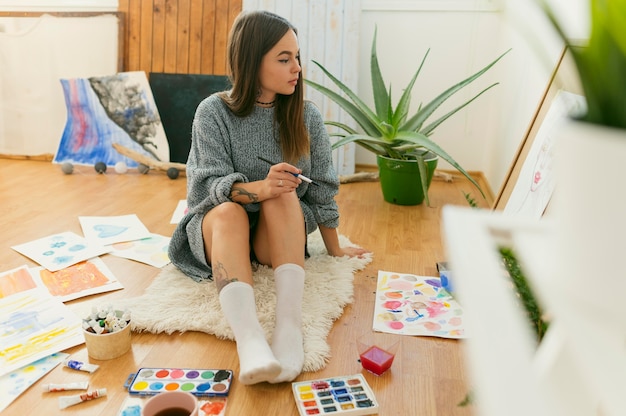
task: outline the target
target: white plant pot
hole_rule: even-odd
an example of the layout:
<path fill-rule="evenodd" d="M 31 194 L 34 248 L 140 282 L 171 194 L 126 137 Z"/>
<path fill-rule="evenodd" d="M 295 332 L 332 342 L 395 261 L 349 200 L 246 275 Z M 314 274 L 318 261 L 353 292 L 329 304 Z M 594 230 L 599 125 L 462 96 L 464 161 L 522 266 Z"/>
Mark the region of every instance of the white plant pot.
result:
<path fill-rule="evenodd" d="M 626 288 L 626 275 L 623 266 L 626 255 L 626 193 L 624 186 L 626 179 L 626 130 L 613 129 L 568 119 L 559 131 L 556 144 L 555 169 L 557 183 L 550 215 L 555 221 L 556 260 L 557 264 L 555 277 L 559 292 L 552 294 L 550 305 L 555 319 L 561 322 L 581 366 L 585 372 L 590 393 L 599 398 L 605 415 L 625 415 L 626 408 L 622 399 L 626 384 L 626 315 L 623 305 Z"/>

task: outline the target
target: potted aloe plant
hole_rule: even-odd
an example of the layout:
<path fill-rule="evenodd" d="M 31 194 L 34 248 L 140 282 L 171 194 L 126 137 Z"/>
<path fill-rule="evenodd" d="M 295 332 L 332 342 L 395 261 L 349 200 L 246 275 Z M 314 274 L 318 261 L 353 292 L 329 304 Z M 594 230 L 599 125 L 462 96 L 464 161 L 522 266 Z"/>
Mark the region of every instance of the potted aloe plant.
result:
<path fill-rule="evenodd" d="M 344 123 L 332 120 L 326 121 L 327 125 L 339 127 L 340 132 L 330 132 L 331 136 L 340 138 L 332 144 L 334 149 L 353 142 L 376 154 L 382 191 L 385 201 L 401 205 L 417 205 L 425 201 L 429 206 L 428 189 L 439 158 L 444 159 L 471 181 L 484 197 L 484 193 L 476 181 L 443 149 L 429 137 L 439 125 L 498 83 L 491 84 L 467 101 L 434 120 L 430 121 L 431 116 L 450 97 L 485 73 L 509 51 L 504 53 L 482 69 L 466 79 L 448 88 L 428 103 L 420 106 L 415 112 L 410 113 L 411 92 L 428 54 L 425 54 L 418 69 L 403 92 L 395 108 L 392 101 L 391 92 L 385 84 L 380 69 L 376 49 L 376 32 L 375 30 L 371 52 L 371 80 L 375 109 L 371 109 L 362 99 L 318 62 L 313 61 L 348 98 L 311 80 L 304 80 L 307 84 L 319 91 L 338 104 L 358 124 L 360 131 Z"/>

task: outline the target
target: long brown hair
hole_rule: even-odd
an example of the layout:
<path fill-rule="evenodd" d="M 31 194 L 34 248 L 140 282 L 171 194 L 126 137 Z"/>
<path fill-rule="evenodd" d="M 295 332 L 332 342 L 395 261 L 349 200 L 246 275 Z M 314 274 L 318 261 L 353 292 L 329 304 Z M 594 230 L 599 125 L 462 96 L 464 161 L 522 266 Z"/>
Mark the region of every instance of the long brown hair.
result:
<path fill-rule="evenodd" d="M 247 116 L 253 111 L 260 87 L 259 82 L 259 71 L 263 57 L 277 44 L 289 30 L 293 30 L 297 36 L 297 29 L 286 19 L 268 11 L 254 11 L 250 12 L 242 12 L 235 20 L 228 39 L 227 58 L 230 82 L 233 88 L 228 92 L 222 92 L 220 96 L 235 115 L 242 117 Z M 310 149 L 309 135 L 304 122 L 304 98 L 302 76 L 300 76 L 293 95 L 285 95 L 277 94 L 275 105 L 275 121 L 278 129 L 281 148 L 286 162 L 295 163 L 302 156 L 308 157 Z M 298 55 L 298 64 L 300 59 Z"/>

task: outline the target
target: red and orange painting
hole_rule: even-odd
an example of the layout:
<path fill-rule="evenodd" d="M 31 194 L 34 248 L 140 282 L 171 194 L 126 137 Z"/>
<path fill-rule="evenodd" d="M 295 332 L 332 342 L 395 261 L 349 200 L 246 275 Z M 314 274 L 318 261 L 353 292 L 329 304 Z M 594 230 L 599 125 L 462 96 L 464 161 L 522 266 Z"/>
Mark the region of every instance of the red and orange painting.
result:
<path fill-rule="evenodd" d="M 54 296 L 65 296 L 107 284 L 110 282 L 109 278 L 102 273 L 93 262 L 82 262 L 77 264 L 55 272 L 51 272 L 46 269 L 39 270 L 40 278 L 49 291 Z"/>
<path fill-rule="evenodd" d="M 23 266 L 0 274 L 0 298 L 4 298 L 13 294 L 35 288 L 37 285 L 33 280 L 26 266 Z"/>

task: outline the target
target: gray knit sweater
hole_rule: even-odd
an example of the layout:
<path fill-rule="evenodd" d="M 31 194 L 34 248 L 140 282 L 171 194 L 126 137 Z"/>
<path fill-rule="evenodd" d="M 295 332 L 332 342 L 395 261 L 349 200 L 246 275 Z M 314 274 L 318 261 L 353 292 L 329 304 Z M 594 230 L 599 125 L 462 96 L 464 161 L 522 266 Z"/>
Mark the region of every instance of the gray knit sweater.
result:
<path fill-rule="evenodd" d="M 203 100 L 197 108 L 192 127 L 192 144 L 187 163 L 187 196 L 188 212 L 181 220 L 174 232 L 169 247 L 169 256 L 172 262 L 187 275 L 197 281 L 212 279 L 211 266 L 206 262 L 201 226 L 205 213 L 221 203 L 228 201 L 232 185 L 236 182 L 251 182 L 264 179 L 267 175 L 270 166 L 256 157 L 260 156 L 276 162 L 283 161 L 274 120 L 274 108 L 255 107 L 251 115 L 242 118 L 234 115 L 216 94 Z M 296 190 L 305 217 L 307 234 L 313 232 L 319 224 L 332 228 L 338 227 L 339 212 L 334 198 L 338 191 L 339 181 L 333 166 L 329 139 L 320 112 L 312 102 L 305 102 L 305 123 L 310 136 L 310 158 L 301 158 L 296 165 L 307 176 L 320 185 L 314 187 L 303 181 Z M 251 212 L 260 210 L 260 203 L 244 204 L 245 209 Z"/>

